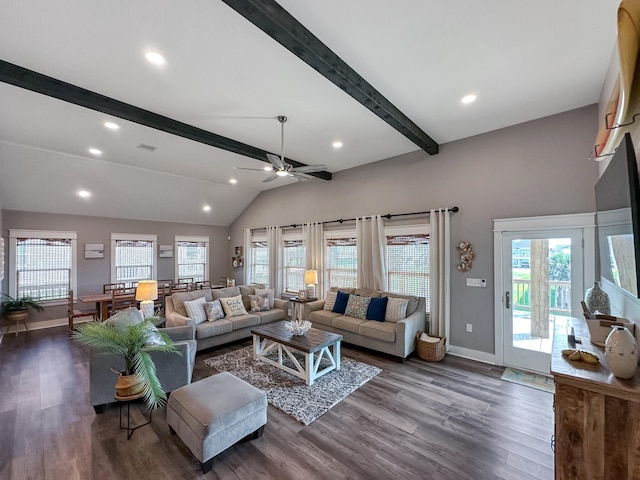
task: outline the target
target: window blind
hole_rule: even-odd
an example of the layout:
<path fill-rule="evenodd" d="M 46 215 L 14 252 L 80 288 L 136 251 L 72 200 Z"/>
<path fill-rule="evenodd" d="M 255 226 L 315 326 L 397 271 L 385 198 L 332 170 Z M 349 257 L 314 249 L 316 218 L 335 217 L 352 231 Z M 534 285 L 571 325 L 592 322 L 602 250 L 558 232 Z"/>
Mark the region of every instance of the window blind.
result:
<path fill-rule="evenodd" d="M 388 287 L 390 292 L 426 297 L 428 312 L 429 309 L 429 234 L 410 234 L 408 235 L 399 235 L 387 236 L 387 255 Z"/>
<path fill-rule="evenodd" d="M 148 280 L 152 279 L 153 267 L 153 242 L 146 240 L 115 240 L 115 262 L 116 282 L 124 282 L 127 287 L 131 287 L 141 280 Z"/>
<path fill-rule="evenodd" d="M 284 240 L 283 245 L 285 277 L 285 290 L 288 292 L 294 292 L 296 293 L 305 288 L 304 279 L 304 275 L 306 263 L 305 247 L 302 239 Z"/>
<path fill-rule="evenodd" d="M 207 242 L 199 241 L 177 241 L 178 280 L 184 278 L 192 278 L 194 282 L 205 280 L 205 273 L 207 262 Z"/>
<path fill-rule="evenodd" d="M 269 269 L 268 246 L 266 241 L 252 241 L 252 253 L 251 278 L 252 283 L 259 283 L 265 285 L 269 285 Z"/>
<path fill-rule="evenodd" d="M 357 250 L 356 237 L 348 237 L 346 238 L 327 238 L 325 245 L 325 259 L 326 266 L 325 270 L 327 286 L 331 287 L 352 288 L 356 287 L 357 275 Z"/>
<path fill-rule="evenodd" d="M 72 239 L 22 238 L 16 238 L 16 298 L 27 296 L 43 301 L 67 298 L 69 289 L 71 289 L 72 255 Z"/>

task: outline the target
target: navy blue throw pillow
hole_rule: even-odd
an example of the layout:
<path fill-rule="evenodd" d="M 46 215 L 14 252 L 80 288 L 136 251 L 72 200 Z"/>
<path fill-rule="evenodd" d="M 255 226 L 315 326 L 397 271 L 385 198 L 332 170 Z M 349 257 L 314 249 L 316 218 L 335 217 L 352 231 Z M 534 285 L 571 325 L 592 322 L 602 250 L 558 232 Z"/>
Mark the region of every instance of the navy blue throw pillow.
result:
<path fill-rule="evenodd" d="M 336 300 L 334 306 L 332 310 L 332 312 L 344 314 L 345 312 L 349 297 L 349 294 L 344 293 L 339 291 L 337 294 Z"/>
<path fill-rule="evenodd" d="M 385 320 L 386 309 L 388 301 L 388 297 L 372 297 L 367 310 L 366 319 L 384 322 Z"/>

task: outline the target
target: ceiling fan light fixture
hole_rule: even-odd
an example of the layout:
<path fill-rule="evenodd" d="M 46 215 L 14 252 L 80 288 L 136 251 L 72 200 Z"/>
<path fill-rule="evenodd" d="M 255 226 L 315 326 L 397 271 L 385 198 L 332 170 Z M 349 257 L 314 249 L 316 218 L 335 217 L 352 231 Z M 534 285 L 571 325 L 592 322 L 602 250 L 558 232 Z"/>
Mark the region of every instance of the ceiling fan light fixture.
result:
<path fill-rule="evenodd" d="M 289 175 L 289 173 L 287 171 L 283 170 L 278 170 L 275 174 L 281 177 L 284 177 Z"/>

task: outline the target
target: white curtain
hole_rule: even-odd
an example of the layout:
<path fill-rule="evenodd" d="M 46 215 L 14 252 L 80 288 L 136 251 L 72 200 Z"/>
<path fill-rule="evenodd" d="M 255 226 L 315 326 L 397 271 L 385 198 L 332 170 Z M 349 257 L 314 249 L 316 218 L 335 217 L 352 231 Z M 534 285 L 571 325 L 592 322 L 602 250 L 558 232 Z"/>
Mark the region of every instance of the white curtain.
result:
<path fill-rule="evenodd" d="M 283 266 L 282 243 L 282 231 L 280 226 L 266 227 L 268 244 L 269 260 L 269 287 L 275 289 L 275 297 L 280 298 L 281 296 L 283 284 Z"/>
<path fill-rule="evenodd" d="M 430 257 L 429 277 L 430 281 L 430 309 L 429 330 L 431 334 L 450 338 L 450 216 L 448 209 L 430 210 L 430 222 L 431 228 L 429 253 Z"/>
<path fill-rule="evenodd" d="M 318 222 L 303 224 L 302 231 L 306 254 L 306 270 L 316 270 L 318 275 L 318 283 L 316 286 L 316 297 L 321 299 L 325 297 L 324 272 L 324 255 L 323 232 L 323 224 Z"/>
<path fill-rule="evenodd" d="M 252 237 L 252 233 L 250 229 L 244 229 L 244 243 L 244 282 L 242 282 L 246 285 L 250 285 L 253 281 L 252 277 L 253 273 L 253 260 Z"/>
<path fill-rule="evenodd" d="M 380 215 L 369 217 L 356 218 L 357 256 L 358 267 L 357 272 L 357 287 L 362 288 L 380 290 L 387 290 L 388 283 L 387 278 L 386 245 L 386 240 L 384 232 L 384 222 Z"/>

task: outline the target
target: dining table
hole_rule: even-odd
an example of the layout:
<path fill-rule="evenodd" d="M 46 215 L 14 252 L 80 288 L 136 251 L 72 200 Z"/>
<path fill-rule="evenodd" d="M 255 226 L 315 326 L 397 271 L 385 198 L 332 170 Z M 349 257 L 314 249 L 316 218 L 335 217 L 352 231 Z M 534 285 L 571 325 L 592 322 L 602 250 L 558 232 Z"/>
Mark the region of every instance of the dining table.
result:
<path fill-rule="evenodd" d="M 111 292 L 107 293 L 103 293 L 82 295 L 77 298 L 84 303 L 95 303 L 96 309 L 100 314 L 100 318 L 102 321 L 106 320 L 109 316 L 109 305 L 112 301 L 113 297 Z M 131 295 L 132 300 L 135 300 L 135 295 Z"/>

